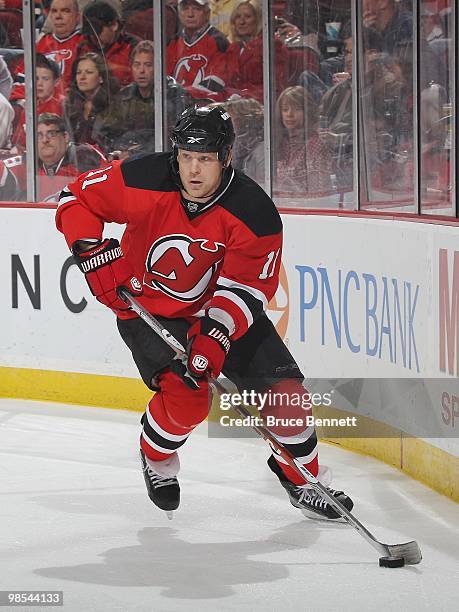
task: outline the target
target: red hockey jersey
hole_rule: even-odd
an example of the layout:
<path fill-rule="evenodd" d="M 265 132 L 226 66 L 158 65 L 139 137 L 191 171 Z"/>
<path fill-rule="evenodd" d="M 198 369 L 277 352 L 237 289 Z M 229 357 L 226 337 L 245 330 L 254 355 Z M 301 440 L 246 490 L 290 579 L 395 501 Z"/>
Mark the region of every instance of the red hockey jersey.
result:
<path fill-rule="evenodd" d="M 218 100 L 227 98 L 223 94 L 226 84 L 233 79 L 233 73 L 238 67 L 231 62 L 227 52 L 230 43 L 225 36 L 217 29 L 209 25 L 193 42 L 189 42 L 182 33 L 169 43 L 166 52 L 166 65 L 167 75 L 172 77 L 183 86 L 196 98 L 209 98 Z"/>
<path fill-rule="evenodd" d="M 119 162 L 115 161 L 99 170 L 82 175 L 62 192 L 56 216 L 57 228 L 65 234 L 69 247 L 80 238 L 101 238 L 105 221 L 127 225 L 121 243 L 125 256 L 143 285 L 144 295 L 139 300 L 148 311 L 170 318 L 200 316 L 215 309 L 223 312 L 233 320 L 232 338 L 236 339 L 244 334 L 257 316 L 264 310 L 277 289 L 282 245 L 282 223 L 273 202 L 257 184 L 243 174 L 230 168 L 226 186 L 215 203 L 196 212 L 187 210 L 173 176 L 168 153 L 156 153 L 141 158 Z M 123 317 L 130 318 L 137 316 L 128 310 Z"/>
<path fill-rule="evenodd" d="M 256 99 L 263 104 L 263 40 L 261 34 L 243 44 L 238 42 L 232 43 L 228 51 L 228 61 L 230 65 L 237 65 L 237 70 L 233 70 L 231 77 L 231 82 L 227 84 L 238 93 L 245 97 Z M 275 54 L 275 81 L 276 95 L 278 97 L 287 84 L 288 68 L 288 50 L 280 40 L 275 40 L 274 44 Z"/>
<path fill-rule="evenodd" d="M 66 93 L 71 81 L 71 71 L 73 63 L 77 56 L 77 49 L 84 37 L 79 30 L 77 30 L 69 36 L 63 39 L 59 38 L 53 34 L 46 34 L 36 43 L 36 52 L 44 55 L 49 59 L 55 61 L 58 65 L 61 73 L 61 77 L 59 83 L 59 93 Z M 16 73 L 18 77 L 24 78 L 24 64 L 22 60 L 18 66 Z"/>

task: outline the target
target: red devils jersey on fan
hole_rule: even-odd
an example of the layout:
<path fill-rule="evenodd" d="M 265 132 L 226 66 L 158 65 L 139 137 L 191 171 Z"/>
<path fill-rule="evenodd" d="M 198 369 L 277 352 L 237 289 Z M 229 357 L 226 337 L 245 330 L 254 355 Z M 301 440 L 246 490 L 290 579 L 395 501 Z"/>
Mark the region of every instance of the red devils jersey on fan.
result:
<path fill-rule="evenodd" d="M 257 184 L 243 174 L 230 169 L 231 179 L 217 202 L 197 213 L 189 213 L 182 203 L 180 193 L 173 179 L 168 153 L 160 153 L 122 162 L 115 161 L 98 170 L 82 175 L 61 193 L 56 219 L 58 229 L 63 232 L 70 247 L 78 239 L 101 238 L 104 222 L 127 224 L 121 243 L 125 255 L 137 277 L 143 281 L 144 296 L 138 300 L 152 313 L 172 318 L 199 315 L 218 309 L 229 315 L 234 323 L 233 339 L 242 336 L 273 296 L 277 287 L 282 245 L 282 223 L 273 202 Z M 127 311 L 125 318 L 137 316 Z"/>
<path fill-rule="evenodd" d="M 238 69 L 233 71 L 231 85 L 238 93 L 245 97 L 253 97 L 263 104 L 263 41 L 262 34 L 251 39 L 246 43 L 235 42 L 231 44 L 228 53 L 230 62 L 236 62 Z M 288 50 L 279 40 L 275 40 L 274 44 L 275 54 L 275 81 L 278 96 L 287 85 L 288 61 Z"/>
<path fill-rule="evenodd" d="M 53 34 L 44 35 L 36 44 L 36 52 L 44 55 L 58 64 L 61 74 L 59 85 L 59 91 L 65 93 L 70 85 L 72 65 L 77 56 L 77 47 L 84 38 L 78 29 L 72 34 L 62 40 Z M 23 61 L 19 64 L 16 72 L 18 76 L 24 76 L 24 65 Z"/>
<path fill-rule="evenodd" d="M 188 89 L 195 98 L 203 97 L 220 98 L 227 83 L 232 77 L 234 63 L 230 63 L 226 52 L 229 46 L 229 40 L 218 30 L 210 25 L 192 42 L 188 42 L 183 33 L 169 43 L 166 54 L 166 64 L 167 74 L 175 78 L 177 82 Z"/>

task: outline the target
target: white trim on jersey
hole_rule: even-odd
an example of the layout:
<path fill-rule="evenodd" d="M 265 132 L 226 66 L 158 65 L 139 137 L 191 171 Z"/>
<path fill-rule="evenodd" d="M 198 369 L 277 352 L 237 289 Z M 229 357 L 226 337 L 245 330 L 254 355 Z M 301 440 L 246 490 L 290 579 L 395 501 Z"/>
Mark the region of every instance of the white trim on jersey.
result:
<path fill-rule="evenodd" d="M 165 439 L 169 440 L 172 442 L 180 442 L 187 439 L 190 434 L 188 433 L 184 435 L 178 435 L 172 434 L 164 430 L 155 420 L 147 406 L 146 414 L 148 423 L 155 432 Z"/>
<path fill-rule="evenodd" d="M 248 327 L 252 326 L 253 320 L 253 316 L 249 308 L 243 299 L 242 299 L 234 293 L 230 291 L 218 290 L 214 293 L 214 297 L 222 297 L 227 299 L 233 302 L 242 312 L 246 318 Z"/>
<path fill-rule="evenodd" d="M 200 41 L 208 32 L 211 29 L 212 25 L 211 26 L 210 22 L 208 26 L 198 38 L 194 40 L 190 43 L 185 39 L 183 28 L 180 35 L 185 45 L 190 48 L 192 47 Z"/>
<path fill-rule="evenodd" d="M 283 444 L 298 444 L 303 443 L 310 439 L 314 432 L 314 427 L 310 425 L 305 431 L 300 434 L 296 436 L 284 437 L 273 433 L 277 441 Z"/>
<path fill-rule="evenodd" d="M 232 280 L 221 276 L 217 280 L 217 285 L 219 284 L 231 289 L 241 289 L 248 292 L 255 298 L 263 303 L 264 309 L 268 305 L 268 301 L 264 293 L 257 289 L 252 287 Z"/>
<path fill-rule="evenodd" d="M 71 201 L 76 201 L 77 199 L 68 188 L 68 186 L 64 187 L 59 198 L 58 205 L 58 207 Z"/>
<path fill-rule="evenodd" d="M 315 448 L 309 455 L 301 457 L 295 457 L 296 461 L 300 463 L 301 464 L 307 464 L 311 462 L 317 456 L 318 452 L 318 447 L 316 446 Z M 274 453 L 275 459 L 279 462 L 286 465 L 289 465 L 287 461 L 282 458 L 281 456 L 276 453 Z"/>
<path fill-rule="evenodd" d="M 142 435 L 147 444 L 157 451 L 164 454 L 172 454 L 176 452 L 177 452 L 177 448 L 172 450 L 161 447 L 155 443 L 146 435 L 144 431 L 143 430 L 141 435 Z"/>
<path fill-rule="evenodd" d="M 208 316 L 217 321 L 223 324 L 228 329 L 230 337 L 235 331 L 236 327 L 233 319 L 229 313 L 224 310 L 220 308 L 214 307 L 208 308 Z"/>

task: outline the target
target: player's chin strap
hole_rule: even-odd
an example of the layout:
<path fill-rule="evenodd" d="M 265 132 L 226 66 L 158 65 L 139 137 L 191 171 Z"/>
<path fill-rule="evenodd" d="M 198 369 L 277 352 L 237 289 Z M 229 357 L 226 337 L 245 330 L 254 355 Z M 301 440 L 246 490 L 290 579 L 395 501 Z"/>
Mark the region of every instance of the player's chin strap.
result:
<path fill-rule="evenodd" d="M 261 425 L 252 425 L 253 429 L 269 444 L 274 453 L 281 456 L 288 464 L 292 468 L 316 490 L 350 525 L 354 527 L 361 536 L 380 553 L 387 557 L 403 558 L 405 564 L 419 564 L 422 558 L 419 546 L 415 541 L 392 545 L 379 542 L 353 514 L 344 506 L 320 483 L 318 478 L 312 475 L 271 433 L 267 428 Z M 185 349 L 177 339 L 152 315 L 143 309 L 139 302 L 122 288 L 118 294 L 147 324 L 157 334 L 174 350 L 178 358 L 182 360 L 186 359 Z M 249 422 L 253 422 L 252 415 L 246 406 L 233 404 L 231 408 L 244 418 L 249 416 Z M 217 379 L 209 378 L 209 384 L 218 395 L 229 392 Z"/>

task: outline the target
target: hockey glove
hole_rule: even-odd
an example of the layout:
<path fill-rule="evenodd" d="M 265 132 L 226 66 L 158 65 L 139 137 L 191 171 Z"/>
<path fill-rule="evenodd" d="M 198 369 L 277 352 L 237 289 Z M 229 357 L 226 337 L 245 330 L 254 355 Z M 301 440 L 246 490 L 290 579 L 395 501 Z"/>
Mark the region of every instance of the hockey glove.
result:
<path fill-rule="evenodd" d="M 208 316 L 204 316 L 193 324 L 188 331 L 187 360 L 187 370 L 194 378 L 199 379 L 210 375 L 216 378 L 220 373 L 231 345 L 228 335 L 228 329 L 221 323 L 213 319 Z"/>
<path fill-rule="evenodd" d="M 129 306 L 118 296 L 118 290 L 124 289 L 136 297 L 140 296 L 143 292 L 141 283 L 136 277 L 124 256 L 118 240 L 112 238 L 96 243 L 87 250 L 82 250 L 83 245 L 87 246 L 88 242 L 78 241 L 73 245 L 72 250 L 76 264 L 85 275 L 89 288 L 98 301 L 112 309 L 116 314 L 122 311 L 129 310 Z"/>

